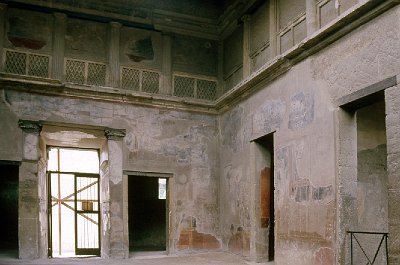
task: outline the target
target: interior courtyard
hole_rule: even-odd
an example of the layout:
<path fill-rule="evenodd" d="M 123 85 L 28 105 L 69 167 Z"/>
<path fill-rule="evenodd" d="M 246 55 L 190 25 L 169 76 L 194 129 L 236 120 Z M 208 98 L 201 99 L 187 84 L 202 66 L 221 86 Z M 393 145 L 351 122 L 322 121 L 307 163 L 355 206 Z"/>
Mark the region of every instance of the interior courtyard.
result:
<path fill-rule="evenodd" d="M 192 264 L 238 264 L 305 265 L 400 264 L 400 182 L 400 0 L 112 0 L 0 0 L 0 264 Z"/>

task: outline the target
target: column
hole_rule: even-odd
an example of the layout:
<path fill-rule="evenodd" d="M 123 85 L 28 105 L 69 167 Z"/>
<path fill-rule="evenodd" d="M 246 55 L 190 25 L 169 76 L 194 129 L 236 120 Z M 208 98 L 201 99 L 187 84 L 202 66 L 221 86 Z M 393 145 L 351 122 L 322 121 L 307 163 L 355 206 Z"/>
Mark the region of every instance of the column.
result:
<path fill-rule="evenodd" d="M 53 13 L 54 17 L 54 21 L 53 42 L 52 67 L 52 78 L 57 80 L 64 81 L 64 67 L 65 45 L 65 39 L 66 29 L 67 17 L 64 13 Z"/>
<path fill-rule="evenodd" d="M 270 27 L 269 31 L 270 37 L 269 36 L 270 43 L 270 47 L 271 53 L 270 58 L 272 59 L 277 56 L 278 53 L 277 48 L 277 29 L 278 25 L 277 20 L 277 0 L 270 0 L 270 6 L 269 10 L 270 14 L 269 17 L 270 21 L 269 22 Z"/>
<path fill-rule="evenodd" d="M 388 246 L 389 252 L 389 264 L 393 265 L 400 264 L 400 246 L 398 243 L 400 240 L 400 209 L 398 206 L 400 195 L 400 147 L 400 125 L 399 121 L 400 113 L 400 88 L 398 84 L 397 86 L 392 87 L 385 90 L 386 124 L 387 148 L 387 163 L 388 185 L 388 206 L 389 236 L 388 240 L 389 242 Z M 399 80 L 400 76 L 398 75 L 396 80 Z"/>
<path fill-rule="evenodd" d="M 109 50 L 109 63 L 110 71 L 107 85 L 111 87 L 119 87 L 120 77 L 120 65 L 119 61 L 120 39 L 120 30 L 122 25 L 120 23 L 116 22 L 110 22 L 110 38 L 109 45 L 110 43 Z"/>
<path fill-rule="evenodd" d="M 7 8 L 6 4 L 0 3 L 0 70 L 1 72 L 4 71 L 3 58 L 4 51 L 3 53 L 5 34 L 5 18 L 6 8 Z"/>
<path fill-rule="evenodd" d="M 124 234 L 125 228 L 124 219 L 123 190 L 123 143 L 122 141 L 125 135 L 125 130 L 109 128 L 105 130 L 105 135 L 108 139 L 107 144 L 108 154 L 109 176 L 110 209 L 109 218 L 110 236 L 109 240 L 110 248 L 110 258 L 129 258 L 129 242 Z"/>
<path fill-rule="evenodd" d="M 39 147 L 39 137 L 42 126 L 38 121 L 19 120 L 18 123 L 23 132 L 23 147 L 22 162 L 19 171 L 19 217 L 18 221 L 19 241 L 19 259 L 32 259 L 39 258 L 39 230 L 39 210 L 38 163 L 40 158 Z"/>
<path fill-rule="evenodd" d="M 249 15 L 245 15 L 240 19 L 244 22 L 243 33 L 243 79 L 245 79 L 249 76 L 250 76 L 251 71 L 250 66 L 251 66 L 250 55 L 250 24 L 251 16 Z"/>
<path fill-rule="evenodd" d="M 163 56 L 162 71 L 162 75 L 160 91 L 161 94 L 171 95 L 172 93 L 172 39 L 170 34 L 168 33 L 163 33 Z"/>
<path fill-rule="evenodd" d="M 306 19 L 307 31 L 307 35 L 308 37 L 312 35 L 313 33 L 317 31 L 317 9 L 316 0 L 306 0 Z"/>

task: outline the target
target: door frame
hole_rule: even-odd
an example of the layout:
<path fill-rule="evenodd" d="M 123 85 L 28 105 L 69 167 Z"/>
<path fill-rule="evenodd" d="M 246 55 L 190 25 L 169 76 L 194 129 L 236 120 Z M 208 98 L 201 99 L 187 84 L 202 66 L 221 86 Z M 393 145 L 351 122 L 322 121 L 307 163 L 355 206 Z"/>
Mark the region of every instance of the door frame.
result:
<path fill-rule="evenodd" d="M 173 173 L 153 172 L 138 171 L 134 171 L 124 170 L 123 173 L 123 187 L 124 185 L 123 197 L 124 207 L 123 205 L 124 213 L 124 220 L 123 220 L 125 227 L 126 234 L 125 237 L 129 239 L 129 224 L 128 209 L 129 205 L 128 194 L 128 178 L 131 177 L 138 176 L 158 178 L 163 178 L 167 179 L 166 209 L 165 215 L 166 221 L 166 254 L 169 254 L 171 251 L 171 246 L 173 245 L 171 241 L 172 239 L 171 235 L 172 235 L 174 231 L 172 231 L 174 226 L 173 223 L 174 218 L 172 214 L 174 209 L 170 202 L 170 199 L 173 192 L 173 187 L 171 179 L 173 178 Z"/>
<path fill-rule="evenodd" d="M 98 179 L 98 232 L 98 241 L 99 249 L 92 249 L 87 253 L 83 253 L 77 249 L 77 247 L 75 244 L 75 256 L 86 255 L 101 256 L 101 219 L 102 219 L 100 191 L 101 179 L 100 173 L 92 173 L 72 172 L 56 171 L 48 170 L 46 164 L 46 181 L 47 203 L 47 237 L 48 239 L 47 256 L 51 258 L 53 257 L 53 252 L 52 221 L 52 204 L 51 181 L 51 174 L 57 173 L 58 174 L 68 174 L 73 175 L 74 181 L 74 208 L 75 221 L 74 240 L 76 245 L 77 237 L 77 229 L 76 218 L 77 214 L 76 181 L 77 177 L 94 177 Z M 48 159 L 48 153 L 51 148 L 67 149 L 82 150 L 92 150 L 97 152 L 100 158 L 100 150 L 96 148 L 85 148 L 65 146 L 51 145 L 46 145 L 46 159 Z M 99 171 L 100 169 L 100 163 L 99 165 Z"/>

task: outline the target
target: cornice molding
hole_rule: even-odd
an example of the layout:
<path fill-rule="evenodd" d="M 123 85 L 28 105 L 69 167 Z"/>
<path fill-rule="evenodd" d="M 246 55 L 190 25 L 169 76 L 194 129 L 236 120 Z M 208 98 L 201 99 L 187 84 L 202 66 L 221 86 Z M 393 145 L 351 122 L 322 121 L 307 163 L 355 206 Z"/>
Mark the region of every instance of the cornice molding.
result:
<path fill-rule="evenodd" d="M 64 96 L 78 98 L 106 101 L 176 110 L 215 115 L 225 112 L 234 106 L 257 92 L 282 74 L 290 70 L 292 66 L 300 62 L 306 58 L 318 52 L 357 28 L 383 13 L 394 6 L 400 4 L 399 0 L 371 0 L 360 3 L 347 11 L 337 19 L 328 24 L 283 54 L 279 55 L 264 65 L 214 102 L 191 99 L 183 99 L 168 95 L 154 94 L 149 94 L 107 87 L 100 87 L 84 86 L 69 84 L 64 84 L 56 80 L 42 78 L 26 77 L 17 75 L 5 74 L 0 74 L 0 86 L 4 89 L 21 91 L 54 96 Z"/>

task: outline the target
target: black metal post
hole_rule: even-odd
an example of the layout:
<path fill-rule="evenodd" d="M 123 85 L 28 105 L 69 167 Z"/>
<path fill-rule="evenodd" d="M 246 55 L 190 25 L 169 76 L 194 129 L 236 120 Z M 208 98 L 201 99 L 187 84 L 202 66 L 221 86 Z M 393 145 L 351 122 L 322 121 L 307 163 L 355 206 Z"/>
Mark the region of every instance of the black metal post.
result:
<path fill-rule="evenodd" d="M 353 265 L 353 233 L 350 232 L 351 240 L 351 265 Z"/>

